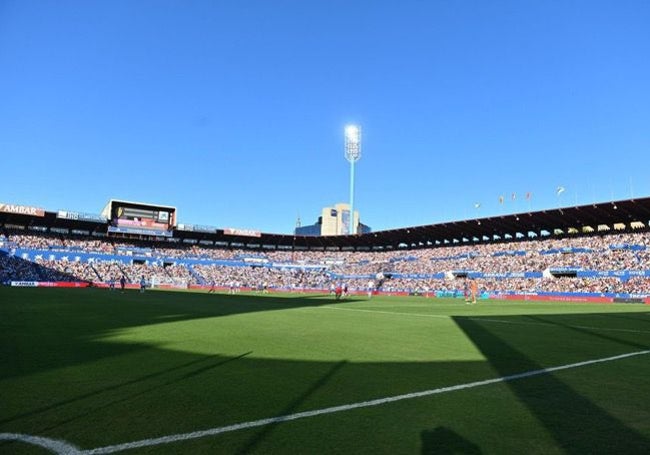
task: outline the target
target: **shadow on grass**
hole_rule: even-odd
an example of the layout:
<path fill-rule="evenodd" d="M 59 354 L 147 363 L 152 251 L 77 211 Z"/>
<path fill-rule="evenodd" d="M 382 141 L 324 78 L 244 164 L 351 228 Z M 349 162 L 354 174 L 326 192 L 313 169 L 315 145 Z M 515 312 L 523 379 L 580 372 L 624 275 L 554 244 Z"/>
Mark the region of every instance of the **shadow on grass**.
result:
<path fill-rule="evenodd" d="M 643 324 L 650 324 L 650 312 L 636 312 L 631 315 L 624 313 L 609 313 L 605 315 L 596 315 L 601 316 L 609 318 L 622 319 L 628 321 L 633 320 L 631 321 L 639 322 Z"/>
<path fill-rule="evenodd" d="M 647 344 L 638 343 L 633 341 L 624 340 L 617 336 L 611 335 L 607 333 L 599 333 L 597 328 L 587 328 L 582 326 L 578 326 L 562 322 L 561 318 L 553 318 L 529 315 L 525 318 L 538 322 L 557 326 L 567 330 L 576 332 L 588 336 L 597 338 L 637 349 L 646 349 L 650 346 Z M 630 334 L 634 332 L 624 332 L 622 328 L 621 333 L 626 333 Z"/>
<path fill-rule="evenodd" d="M 217 355 L 212 355 L 186 362 L 180 365 L 164 369 L 123 382 L 106 387 L 96 389 L 91 392 L 81 394 L 69 399 L 54 402 L 45 406 L 26 412 L 14 415 L 10 418 L 0 419 L 0 424 L 8 423 L 13 421 L 43 413 L 67 405 L 90 398 L 96 395 L 104 393 L 118 390 L 122 388 L 137 384 L 170 374 L 177 370 L 182 370 L 193 366 L 197 364 L 201 364 L 215 358 L 222 359 L 222 357 Z M 223 363 L 221 360 L 219 363 Z"/>
<path fill-rule="evenodd" d="M 547 374 L 526 380 L 507 381 L 507 384 L 519 399 L 543 425 L 566 453 L 576 454 L 595 453 L 621 453 L 632 454 L 650 453 L 650 439 L 628 426 L 572 389 L 552 374 Z M 523 371 L 541 370 L 544 366 L 525 355 L 507 341 L 484 327 L 480 322 L 480 318 L 454 318 L 456 323 L 502 377 Z M 620 343 L 621 340 L 604 337 L 609 341 Z M 625 343 L 638 348 L 642 346 L 635 344 Z M 572 416 L 573 420 L 566 417 Z"/>
<path fill-rule="evenodd" d="M 421 455 L 452 455 L 456 454 L 473 455 L 481 455 L 482 451 L 479 447 L 461 436 L 452 430 L 441 425 L 433 430 L 426 430 L 421 432 Z"/>
<path fill-rule="evenodd" d="M 216 368 L 245 357 L 253 352 L 249 352 L 232 358 L 225 358 L 219 357 L 216 361 L 204 366 L 195 369 L 191 367 L 189 372 L 183 374 L 177 378 L 160 381 L 154 385 L 143 387 L 139 391 L 121 393 L 120 398 L 103 401 L 101 405 L 90 408 L 65 419 L 59 420 L 52 425 L 38 430 L 43 433 L 50 431 L 65 425 L 120 404 L 127 403 L 137 398 L 175 384 L 190 378 L 207 372 Z M 87 399 L 128 386 L 163 376 L 167 376 L 175 370 L 181 370 L 214 358 L 218 356 L 210 356 L 206 358 L 191 362 L 150 375 L 120 384 L 102 389 L 96 390 L 90 393 L 81 395 L 72 399 L 62 401 L 7 420 L 7 422 L 29 416 L 36 415 Z M 0 421 L 1 425 L 6 421 Z"/>

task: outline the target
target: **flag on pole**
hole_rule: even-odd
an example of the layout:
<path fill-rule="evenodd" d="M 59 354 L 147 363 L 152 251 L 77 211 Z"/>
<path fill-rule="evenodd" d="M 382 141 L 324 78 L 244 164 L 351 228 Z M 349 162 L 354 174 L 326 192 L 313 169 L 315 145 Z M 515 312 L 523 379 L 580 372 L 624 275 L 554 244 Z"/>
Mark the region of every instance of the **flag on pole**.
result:
<path fill-rule="evenodd" d="M 499 196 L 499 203 L 502 204 L 503 204 L 504 200 L 504 196 Z"/>
<path fill-rule="evenodd" d="M 556 194 L 559 196 L 560 195 L 564 192 L 565 192 L 565 188 L 562 186 L 558 186 L 556 190 Z"/>
<path fill-rule="evenodd" d="M 516 193 L 513 192 L 511 196 L 512 201 L 515 201 L 516 199 Z"/>
<path fill-rule="evenodd" d="M 474 205 L 474 209 L 475 208 L 477 209 L 481 207 L 481 203 L 475 203 Z"/>
<path fill-rule="evenodd" d="M 525 196 L 526 201 L 527 200 L 530 200 L 531 198 L 531 193 L 529 192 L 527 192 Z"/>

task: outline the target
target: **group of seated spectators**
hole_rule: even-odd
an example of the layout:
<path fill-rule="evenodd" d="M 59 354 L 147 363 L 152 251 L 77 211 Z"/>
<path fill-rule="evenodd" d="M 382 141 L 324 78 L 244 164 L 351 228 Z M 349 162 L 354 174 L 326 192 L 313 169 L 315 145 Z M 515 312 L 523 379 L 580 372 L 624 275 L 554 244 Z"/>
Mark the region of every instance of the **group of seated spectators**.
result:
<path fill-rule="evenodd" d="M 13 280 L 26 281 L 40 281 L 42 276 L 39 272 L 40 267 L 36 264 L 32 262 L 22 260 L 12 256 L 0 255 L 0 282 L 4 282 Z"/>
<path fill-rule="evenodd" d="M 425 293 L 461 289 L 463 280 L 432 279 L 431 275 L 459 271 L 499 274 L 518 272 L 539 272 L 557 269 L 608 271 L 635 270 L 650 270 L 650 234 L 645 232 L 558 238 L 548 238 L 487 244 L 439 246 L 419 249 L 375 252 L 331 251 L 256 251 L 210 247 L 206 245 L 162 242 L 154 243 L 36 232 L 18 231 L 0 235 L 0 283 L 10 280 L 107 282 L 124 276 L 128 282 L 139 282 L 142 277 L 149 282 L 201 285 L 259 287 L 290 289 L 309 288 L 325 289 L 344 280 L 351 289 L 366 290 L 369 276 L 381 290 Z M 550 278 L 534 278 L 480 279 L 480 288 L 490 291 L 547 292 L 650 292 L 647 278 L 633 278 L 626 282 L 616 278 Z M 54 260 L 46 252 L 80 252 L 98 255 L 90 261 Z M 41 252 L 30 262 L 11 256 L 17 248 Z M 103 260 L 101 254 L 134 256 L 133 260 Z M 239 266 L 226 265 L 217 261 L 235 261 Z M 398 277 L 404 275 L 425 275 L 411 278 Z"/>
<path fill-rule="evenodd" d="M 234 285 L 237 287 L 252 288 L 303 289 L 327 289 L 333 280 L 325 273 L 321 271 L 311 271 L 292 268 L 275 268 L 254 266 L 236 267 L 227 267 L 211 265 L 195 265 L 194 270 L 204 278 L 206 284 L 219 287 L 230 287 Z"/>

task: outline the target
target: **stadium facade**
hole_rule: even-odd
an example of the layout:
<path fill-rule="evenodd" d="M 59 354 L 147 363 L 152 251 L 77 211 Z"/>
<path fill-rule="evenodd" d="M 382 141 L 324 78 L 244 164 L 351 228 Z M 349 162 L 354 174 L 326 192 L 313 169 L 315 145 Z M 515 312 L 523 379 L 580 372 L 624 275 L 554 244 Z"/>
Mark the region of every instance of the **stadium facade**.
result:
<path fill-rule="evenodd" d="M 650 197 L 646 197 L 577 206 L 480 218 L 385 230 L 353 235 L 319 236 L 264 233 L 258 231 L 185 224 L 169 225 L 169 236 L 160 236 L 154 231 L 140 231 L 136 233 L 110 233 L 111 220 L 101 215 L 62 210 L 52 211 L 37 207 L 0 203 L 0 227 L 11 229 L 38 229 L 43 232 L 60 232 L 66 230 L 97 237 L 116 235 L 144 240 L 194 243 L 199 242 L 205 245 L 251 249 L 373 251 L 383 251 L 426 248 L 456 245 L 486 244 L 534 238 L 578 236 L 611 232 L 637 232 L 648 229 L 650 225 Z"/>

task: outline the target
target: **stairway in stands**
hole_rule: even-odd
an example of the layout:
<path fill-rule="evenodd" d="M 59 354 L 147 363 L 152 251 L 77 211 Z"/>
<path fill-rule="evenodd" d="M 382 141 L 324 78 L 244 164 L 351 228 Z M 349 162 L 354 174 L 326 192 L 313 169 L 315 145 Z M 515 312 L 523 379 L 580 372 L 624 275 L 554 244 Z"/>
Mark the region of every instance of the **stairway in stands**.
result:
<path fill-rule="evenodd" d="M 206 285 L 206 281 L 204 277 L 198 272 L 194 270 L 191 264 L 186 264 L 187 268 L 190 273 L 196 280 L 199 285 Z"/>

